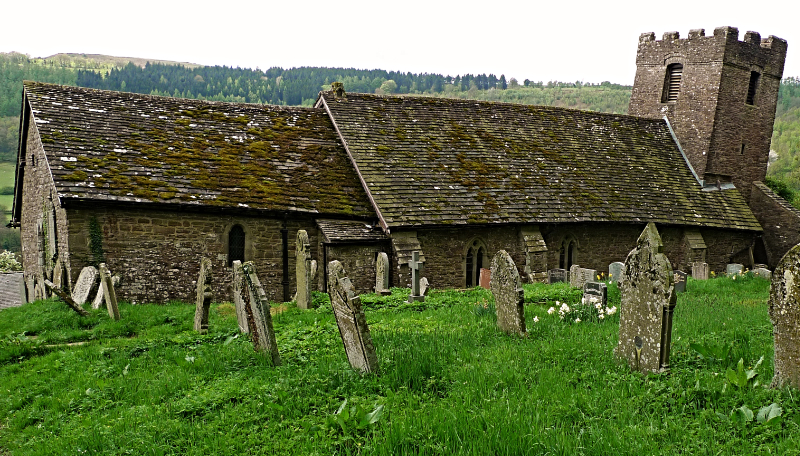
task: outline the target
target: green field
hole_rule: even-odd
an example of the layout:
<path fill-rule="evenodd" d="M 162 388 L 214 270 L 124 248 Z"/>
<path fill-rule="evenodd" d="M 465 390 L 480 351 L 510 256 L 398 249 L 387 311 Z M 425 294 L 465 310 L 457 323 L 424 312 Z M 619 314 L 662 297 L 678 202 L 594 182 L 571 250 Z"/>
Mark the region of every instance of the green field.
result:
<path fill-rule="evenodd" d="M 484 289 L 432 292 L 425 303 L 403 304 L 409 290 L 394 289 L 392 297 L 362 296 L 381 367 L 379 374 L 359 375 L 350 369 L 326 295 L 316 294 L 317 310 L 301 311 L 291 305 L 273 318 L 283 364 L 274 368 L 237 329 L 232 304 L 213 304 L 208 335 L 192 332 L 194 305 L 120 305 L 122 320 L 114 323 L 101 309 L 83 319 L 55 300 L 0 311 L 0 454 L 52 455 L 75 454 L 205 455 L 210 454 L 375 454 L 380 455 L 425 454 L 505 455 L 796 454 L 800 451 L 800 391 L 765 389 L 772 376 L 772 330 L 767 313 L 768 281 L 755 277 L 688 282 L 689 292 L 680 295 L 674 317 L 671 373 L 647 376 L 633 373 L 612 356 L 618 333 L 618 314 L 601 321 L 586 316 L 579 324 L 546 311 L 556 300 L 576 304 L 582 293 L 563 285 L 525 285 L 528 338 L 506 336 L 497 330 L 491 294 Z M 610 285 L 610 304 L 620 304 L 616 285 Z M 765 409 L 781 414 L 767 423 Z M 736 381 L 740 358 L 744 381 Z M 754 370 L 756 376 L 747 381 L 746 370 Z M 707 352 L 704 359 L 689 344 Z"/>
<path fill-rule="evenodd" d="M 9 187 L 13 188 L 15 179 L 15 162 L 0 162 L 0 188 Z M 13 195 L 4 195 L 0 194 L 0 205 L 5 207 L 7 212 L 10 213 L 13 203 Z"/>

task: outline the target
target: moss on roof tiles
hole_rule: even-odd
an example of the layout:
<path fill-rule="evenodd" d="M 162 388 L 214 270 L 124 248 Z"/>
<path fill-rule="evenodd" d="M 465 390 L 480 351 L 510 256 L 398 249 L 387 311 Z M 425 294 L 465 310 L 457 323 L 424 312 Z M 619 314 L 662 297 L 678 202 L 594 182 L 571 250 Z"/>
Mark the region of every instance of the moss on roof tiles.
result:
<path fill-rule="evenodd" d="M 58 190 L 63 198 L 93 198 L 168 203 L 187 203 L 207 206 L 236 207 L 282 211 L 291 208 L 301 212 L 373 216 L 369 202 L 325 112 L 313 109 L 209 102 L 131 94 L 26 82 L 25 90 L 37 119 L 47 121 L 38 125 Z"/>

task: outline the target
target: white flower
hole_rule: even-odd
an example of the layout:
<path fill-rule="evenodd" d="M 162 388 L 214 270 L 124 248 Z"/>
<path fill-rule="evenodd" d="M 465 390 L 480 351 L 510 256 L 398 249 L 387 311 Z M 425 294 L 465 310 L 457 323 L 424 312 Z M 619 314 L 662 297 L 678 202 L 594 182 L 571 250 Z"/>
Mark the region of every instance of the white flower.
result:
<path fill-rule="evenodd" d="M 577 323 L 581 322 L 580 318 L 576 318 L 575 321 L 575 323 Z"/>
<path fill-rule="evenodd" d="M 599 313 L 598 318 L 601 320 L 603 320 L 605 316 L 605 314 L 601 313 Z"/>
<path fill-rule="evenodd" d="M 555 312 L 555 308 L 554 307 L 550 307 L 547 312 L 549 314 L 553 314 Z"/>
<path fill-rule="evenodd" d="M 533 320 L 534 323 L 538 322 L 539 320 L 538 316 L 535 316 Z"/>
<path fill-rule="evenodd" d="M 606 314 L 610 316 L 611 315 L 615 314 L 617 312 L 617 308 L 618 307 L 614 306 L 610 308 L 609 307 L 606 311 Z"/>

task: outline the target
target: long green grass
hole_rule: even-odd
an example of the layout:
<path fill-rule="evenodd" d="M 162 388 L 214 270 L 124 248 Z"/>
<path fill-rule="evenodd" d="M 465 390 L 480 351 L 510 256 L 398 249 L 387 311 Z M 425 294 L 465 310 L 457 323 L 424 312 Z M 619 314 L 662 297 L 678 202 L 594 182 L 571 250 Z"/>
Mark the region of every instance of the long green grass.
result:
<path fill-rule="evenodd" d="M 43 301 L 0 313 L 0 454 L 320 454 L 372 454 L 563 455 L 586 454 L 798 454 L 800 447 L 800 400 L 797 389 L 765 389 L 772 376 L 772 334 L 766 306 L 769 282 L 755 277 L 689 282 L 689 292 L 680 295 L 674 318 L 672 368 L 669 374 L 644 376 L 632 372 L 612 356 L 618 333 L 618 314 L 601 322 L 564 322 L 546 310 L 557 302 L 577 303 L 581 294 L 565 285 L 525 285 L 528 338 L 506 336 L 497 330 L 492 297 L 486 290 L 433 291 L 425 303 L 403 304 L 407 291 L 396 289 L 391 297 L 362 296 L 381 367 L 380 373 L 362 376 L 349 368 L 334 319 L 324 295 L 315 296 L 320 308 L 305 312 L 292 307 L 273 317 L 283 364 L 275 368 L 238 332 L 231 304 L 214 305 L 207 336 L 191 331 L 194 305 L 120 305 L 122 320 L 114 323 L 100 310 L 83 319 L 57 301 Z M 756 419 L 737 423 L 737 410 L 745 406 L 754 412 L 775 402 L 782 409 L 781 417 L 765 425 Z M 742 359 L 744 368 L 752 369 L 763 356 L 754 381 L 742 388 L 731 385 L 725 374 Z M 727 347 L 724 358 L 702 357 L 690 346 Z M 610 286 L 611 305 L 619 305 L 619 290 Z"/>

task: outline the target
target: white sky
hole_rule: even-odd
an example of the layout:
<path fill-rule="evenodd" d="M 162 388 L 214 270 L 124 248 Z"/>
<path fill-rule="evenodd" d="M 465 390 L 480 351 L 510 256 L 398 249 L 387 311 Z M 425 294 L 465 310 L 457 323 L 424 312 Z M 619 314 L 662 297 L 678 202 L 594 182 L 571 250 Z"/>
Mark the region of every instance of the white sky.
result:
<path fill-rule="evenodd" d="M 518 2 L 409 0 L 397 2 L 347 0 L 305 1 L 298 0 L 260 1 L 230 0 L 223 2 L 144 0 L 133 2 L 74 0 L 16 0 L 1 8 L 5 16 L 0 27 L 0 52 L 18 51 L 38 58 L 62 52 L 91 53 L 254 68 L 313 66 L 348 67 L 448 74 L 491 73 L 519 79 L 600 82 L 606 80 L 622 84 L 633 84 L 638 36 L 643 32 L 655 32 L 658 40 L 666 31 L 677 31 L 685 38 L 691 28 L 705 28 L 708 36 L 717 27 L 727 25 L 739 28 L 741 40 L 748 29 L 786 39 L 789 44 L 784 76 L 800 76 L 800 1 L 781 0 L 762 3 L 749 0 L 592 1 L 576 0 L 561 2 L 522 1 Z"/>

